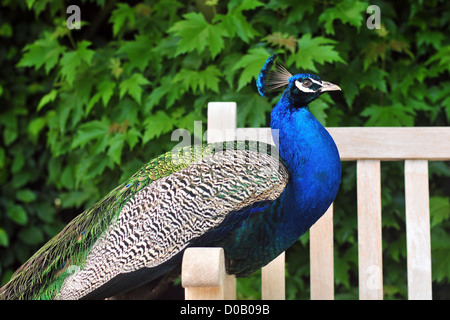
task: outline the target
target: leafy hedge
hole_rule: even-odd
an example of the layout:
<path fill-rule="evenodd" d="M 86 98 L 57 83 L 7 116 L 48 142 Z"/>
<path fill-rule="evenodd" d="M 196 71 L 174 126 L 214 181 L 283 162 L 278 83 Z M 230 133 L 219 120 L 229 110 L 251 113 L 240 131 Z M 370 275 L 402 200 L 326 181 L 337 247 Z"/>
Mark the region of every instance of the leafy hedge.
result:
<path fill-rule="evenodd" d="M 325 126 L 448 126 L 450 121 L 450 39 L 450 3 L 446 1 L 363 1 L 341 0 L 319 1 L 269 0 L 220 1 L 216 0 L 117 1 L 113 0 L 80 1 L 82 28 L 70 30 L 66 26 L 66 2 L 46 0 L 2 1 L 0 12 L 0 131 L 0 280 L 5 283 L 16 268 L 78 213 L 95 202 L 152 157 L 172 148 L 178 141 L 171 141 L 171 132 L 178 127 L 193 131 L 194 120 L 206 121 L 206 106 L 208 101 L 236 101 L 238 105 L 238 126 L 268 126 L 270 111 L 277 98 L 261 99 L 255 89 L 255 79 L 266 57 L 277 51 L 289 70 L 317 73 L 324 79 L 337 83 L 343 88 L 343 95 L 326 95 L 313 103 L 310 108 Z M 382 163 L 382 178 L 384 290 L 386 299 L 407 298 L 402 162 Z M 344 163 L 342 185 L 335 206 L 335 261 L 336 299 L 354 299 L 358 298 L 356 216 L 355 163 Z M 434 162 L 430 164 L 431 224 L 434 298 L 450 298 L 449 284 L 450 272 L 450 168 L 447 162 Z M 309 296 L 308 238 L 306 234 L 287 252 L 287 298 L 306 300 Z M 259 298 L 258 278 L 253 276 L 238 282 L 239 297 Z M 381 29 L 366 28 L 368 4 L 377 4 L 381 10 Z"/>

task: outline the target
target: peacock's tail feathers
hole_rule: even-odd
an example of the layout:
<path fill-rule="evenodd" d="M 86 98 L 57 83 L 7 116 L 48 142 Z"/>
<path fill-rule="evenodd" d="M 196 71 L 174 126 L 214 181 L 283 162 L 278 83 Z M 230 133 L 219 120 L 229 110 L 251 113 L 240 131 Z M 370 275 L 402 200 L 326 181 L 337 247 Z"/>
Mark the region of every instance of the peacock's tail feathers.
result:
<path fill-rule="evenodd" d="M 52 299 L 56 297 L 66 278 L 78 270 L 83 268 L 87 257 L 92 247 L 101 236 L 110 228 L 126 203 L 139 191 L 153 182 L 187 167 L 191 164 L 219 151 L 232 149 L 237 150 L 248 150 L 261 151 L 270 155 L 275 148 L 262 143 L 252 142 L 235 141 L 228 142 L 191 146 L 180 148 L 164 154 L 150 161 L 126 181 L 113 190 L 101 200 L 72 220 L 67 226 L 40 249 L 23 265 L 17 270 L 10 280 L 0 291 L 0 299 Z"/>

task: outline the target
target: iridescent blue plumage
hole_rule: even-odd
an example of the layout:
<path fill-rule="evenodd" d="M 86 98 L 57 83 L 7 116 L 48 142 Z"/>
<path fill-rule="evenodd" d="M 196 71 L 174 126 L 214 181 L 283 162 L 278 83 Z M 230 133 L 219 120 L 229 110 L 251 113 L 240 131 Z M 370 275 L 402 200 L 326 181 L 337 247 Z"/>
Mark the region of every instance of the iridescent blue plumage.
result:
<path fill-rule="evenodd" d="M 289 247 L 303 234 L 323 215 L 334 200 L 338 190 L 341 176 L 340 159 L 337 148 L 332 138 L 325 128 L 318 122 L 309 110 L 307 104 L 316 98 L 325 91 L 340 90 L 338 86 L 322 81 L 317 76 L 310 74 L 297 74 L 286 79 L 287 86 L 280 100 L 274 108 L 271 114 L 271 127 L 273 135 L 277 135 L 278 147 L 280 155 L 289 172 L 289 181 L 284 191 L 278 199 L 266 206 L 262 212 L 250 216 L 245 222 L 235 227 L 221 244 L 231 262 L 229 266 L 229 272 L 242 276 L 248 275 L 263 265 L 269 262 Z M 266 61 L 257 81 L 258 89 L 261 95 L 265 96 L 268 72 L 274 61 L 274 55 Z"/>
<path fill-rule="evenodd" d="M 260 72 L 256 81 L 257 88 L 260 95 L 264 97 L 266 97 L 267 92 L 266 91 L 266 83 L 269 70 L 271 69 L 275 60 L 277 56 L 276 54 L 269 57 L 264 64 Z"/>

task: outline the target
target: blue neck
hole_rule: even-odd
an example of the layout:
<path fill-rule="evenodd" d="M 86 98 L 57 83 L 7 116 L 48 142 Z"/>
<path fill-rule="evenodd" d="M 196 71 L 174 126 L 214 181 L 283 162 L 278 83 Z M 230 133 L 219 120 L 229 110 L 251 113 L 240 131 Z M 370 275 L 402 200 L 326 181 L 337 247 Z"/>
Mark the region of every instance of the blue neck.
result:
<path fill-rule="evenodd" d="M 282 197 L 284 215 L 283 220 L 289 233 L 296 239 L 313 225 L 333 202 L 339 187 L 341 174 L 340 159 L 337 148 L 332 138 L 323 126 L 316 120 L 307 107 L 294 108 L 282 98 L 272 111 L 271 118 L 271 126 L 273 135 L 279 134 L 278 145 L 280 155 L 286 163 L 291 178 Z"/>

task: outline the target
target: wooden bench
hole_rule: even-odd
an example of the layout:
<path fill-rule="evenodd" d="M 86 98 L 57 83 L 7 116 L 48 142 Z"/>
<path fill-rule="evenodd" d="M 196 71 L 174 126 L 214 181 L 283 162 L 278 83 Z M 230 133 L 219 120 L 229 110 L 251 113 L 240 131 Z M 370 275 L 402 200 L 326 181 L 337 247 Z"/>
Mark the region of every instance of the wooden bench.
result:
<path fill-rule="evenodd" d="M 383 299 L 381 200 L 380 161 L 404 160 L 406 219 L 408 294 L 408 299 L 432 299 L 429 201 L 428 178 L 428 161 L 450 161 L 450 127 L 405 127 L 401 128 L 371 127 L 344 127 L 342 128 L 327 128 L 337 145 L 342 161 L 356 161 L 357 173 L 358 250 L 359 299 Z M 236 299 L 235 277 L 226 274 L 224 266 L 223 250 L 219 248 L 193 248 L 186 250 L 183 258 L 182 279 L 186 299 Z M 310 230 L 310 273 L 311 299 L 334 299 L 333 223 L 333 205 Z M 273 144 L 270 128 L 236 128 L 237 104 L 230 102 L 216 102 L 208 104 L 208 142 L 212 142 L 237 139 L 253 139 Z M 262 269 L 262 299 L 285 299 L 284 253 Z"/>

